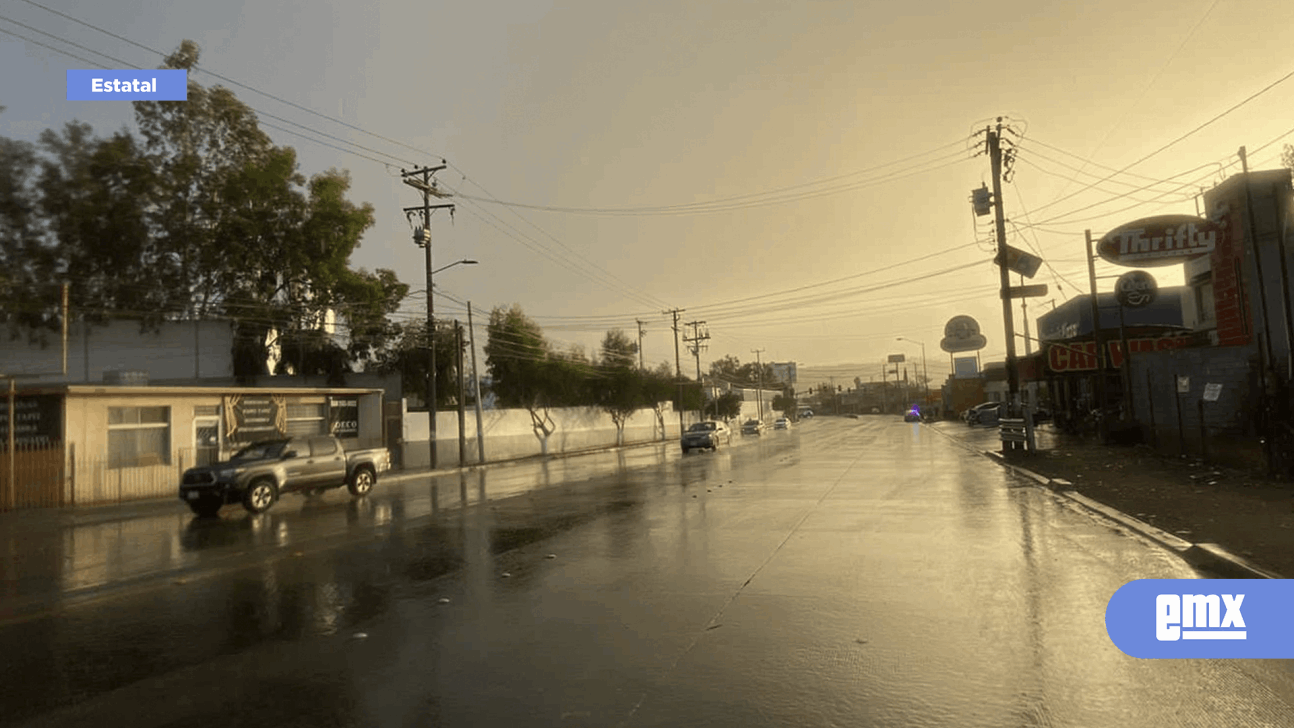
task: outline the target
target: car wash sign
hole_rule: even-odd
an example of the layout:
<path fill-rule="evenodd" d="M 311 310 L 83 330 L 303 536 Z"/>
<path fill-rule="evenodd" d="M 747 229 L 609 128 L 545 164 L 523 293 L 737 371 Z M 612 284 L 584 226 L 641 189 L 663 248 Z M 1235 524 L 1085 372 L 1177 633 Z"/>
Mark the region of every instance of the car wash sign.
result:
<path fill-rule="evenodd" d="M 1213 252 L 1224 233 L 1224 227 L 1216 221 L 1188 215 L 1167 215 L 1141 219 L 1121 226 L 1107 233 L 1097 244 L 1097 252 L 1104 260 L 1117 265 L 1131 267 L 1146 267 L 1174 265 Z"/>
<path fill-rule="evenodd" d="M 1063 373 L 1081 371 L 1092 371 L 1097 369 L 1096 345 L 1094 341 L 1050 344 L 1047 351 L 1047 369 L 1053 373 Z M 1189 335 L 1132 339 L 1128 342 L 1130 351 L 1135 354 L 1182 348 L 1190 345 L 1192 339 Z M 1122 344 L 1118 339 L 1107 342 L 1106 364 L 1111 369 L 1118 369 L 1123 363 Z"/>

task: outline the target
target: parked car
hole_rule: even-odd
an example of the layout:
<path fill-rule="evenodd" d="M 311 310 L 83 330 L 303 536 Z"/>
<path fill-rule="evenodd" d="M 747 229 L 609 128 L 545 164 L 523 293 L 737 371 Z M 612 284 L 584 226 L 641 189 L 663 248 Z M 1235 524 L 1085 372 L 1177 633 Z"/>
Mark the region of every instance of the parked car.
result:
<path fill-rule="evenodd" d="M 743 435 L 751 434 L 756 435 L 761 435 L 765 428 L 764 424 L 761 420 L 750 419 L 743 423 L 741 430 Z"/>
<path fill-rule="evenodd" d="M 244 447 L 226 461 L 185 470 L 179 490 L 179 496 L 197 516 L 212 517 L 226 504 L 241 503 L 249 512 L 260 513 L 268 509 L 285 493 L 317 494 L 344 484 L 355 498 L 366 496 L 376 483 L 378 475 L 391 469 L 388 449 L 379 448 L 345 451 L 340 440 L 330 435 L 261 441 Z"/>
<path fill-rule="evenodd" d="M 726 445 L 731 443 L 731 431 L 724 423 L 716 421 L 706 421 L 692 424 L 683 434 L 681 440 L 682 453 L 687 453 L 694 449 L 702 449 L 717 450 L 721 443 Z"/>
<path fill-rule="evenodd" d="M 967 410 L 963 415 L 964 420 L 968 426 L 973 426 L 979 424 L 991 424 L 996 422 L 1000 414 L 999 408 L 1004 404 L 1001 402 L 991 401 L 976 405 Z"/>
<path fill-rule="evenodd" d="M 784 417 L 775 419 L 773 426 L 773 429 L 778 430 L 789 430 L 790 426 L 790 420 Z"/>

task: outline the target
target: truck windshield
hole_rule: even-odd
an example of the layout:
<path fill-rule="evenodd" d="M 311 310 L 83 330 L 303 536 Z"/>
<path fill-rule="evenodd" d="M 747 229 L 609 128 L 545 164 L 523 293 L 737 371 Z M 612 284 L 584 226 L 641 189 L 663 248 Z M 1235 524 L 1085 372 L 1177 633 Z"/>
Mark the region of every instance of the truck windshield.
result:
<path fill-rule="evenodd" d="M 277 441 L 272 441 L 256 443 L 243 448 L 234 454 L 232 459 L 240 460 L 270 459 L 279 457 L 288 443 L 285 439 Z"/>

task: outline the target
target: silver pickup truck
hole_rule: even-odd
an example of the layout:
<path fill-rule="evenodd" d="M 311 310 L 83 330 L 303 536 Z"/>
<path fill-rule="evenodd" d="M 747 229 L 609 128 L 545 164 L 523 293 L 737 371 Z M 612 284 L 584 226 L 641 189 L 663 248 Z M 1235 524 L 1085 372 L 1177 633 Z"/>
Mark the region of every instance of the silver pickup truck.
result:
<path fill-rule="evenodd" d="M 340 441 L 330 435 L 263 441 L 246 446 L 226 461 L 184 471 L 178 497 L 201 517 L 214 517 L 225 504 L 241 503 L 249 512 L 260 513 L 268 509 L 282 494 L 293 492 L 313 495 L 345 484 L 354 497 L 366 496 L 376 482 L 377 475 L 390 469 L 390 453 L 384 448 L 345 451 Z"/>

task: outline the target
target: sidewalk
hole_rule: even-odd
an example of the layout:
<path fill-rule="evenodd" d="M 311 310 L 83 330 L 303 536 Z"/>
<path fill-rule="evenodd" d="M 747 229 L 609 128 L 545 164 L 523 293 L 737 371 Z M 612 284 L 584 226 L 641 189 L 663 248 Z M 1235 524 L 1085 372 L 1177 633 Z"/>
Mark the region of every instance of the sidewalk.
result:
<path fill-rule="evenodd" d="M 1253 569 L 1229 568 L 1244 560 L 1273 576 L 1294 576 L 1294 484 L 1272 481 L 1260 474 L 1211 465 L 1197 460 L 1157 454 L 1147 447 L 1101 446 L 1093 441 L 1067 436 L 1046 425 L 1038 429 L 1038 453 L 997 460 L 1036 474 L 1057 492 L 1071 492 L 1118 511 L 1150 527 L 1139 529 L 1134 521 L 1127 524 L 1200 565 L 1228 576 L 1242 576 Z M 1001 451 L 996 428 L 971 428 L 956 421 L 935 424 L 938 430 L 980 451 Z M 1218 562 L 1218 549 L 1210 545 L 1219 545 L 1222 557 L 1231 564 Z M 1172 537 L 1185 541 L 1180 549 Z"/>
<path fill-rule="evenodd" d="M 22 508 L 9 511 L 0 511 L 0 536 L 6 533 L 38 532 L 52 528 L 80 527 L 159 516 L 179 515 L 186 521 L 191 517 L 189 510 L 174 495 L 112 503 L 78 505 L 59 508 Z M 543 455 L 530 455 L 521 457 L 495 460 L 458 466 L 443 466 L 433 470 L 425 467 L 408 469 L 392 469 L 378 478 L 381 483 L 390 484 L 503 467 L 524 465 L 545 460 Z M 655 446 L 661 447 L 673 445 L 671 439 L 578 449 L 551 454 L 545 458 L 551 461 L 605 453 L 623 452 Z"/>

